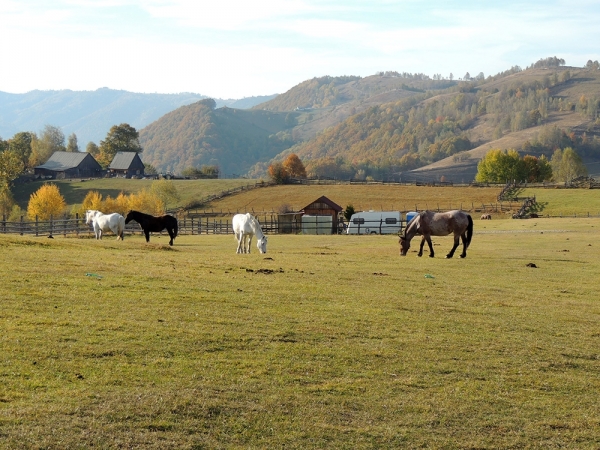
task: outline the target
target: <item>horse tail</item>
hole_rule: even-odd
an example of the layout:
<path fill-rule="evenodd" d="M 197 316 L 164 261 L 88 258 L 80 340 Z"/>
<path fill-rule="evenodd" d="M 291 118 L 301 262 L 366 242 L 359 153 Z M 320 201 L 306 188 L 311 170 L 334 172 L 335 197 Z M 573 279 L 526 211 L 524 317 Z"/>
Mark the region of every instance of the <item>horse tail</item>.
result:
<path fill-rule="evenodd" d="M 467 218 L 468 222 L 466 237 L 466 247 L 468 248 L 469 244 L 470 245 L 473 233 L 473 221 L 471 215 L 467 214 Z"/>
<path fill-rule="evenodd" d="M 174 218 L 174 237 L 176 237 L 178 233 L 178 222 L 176 218 Z"/>

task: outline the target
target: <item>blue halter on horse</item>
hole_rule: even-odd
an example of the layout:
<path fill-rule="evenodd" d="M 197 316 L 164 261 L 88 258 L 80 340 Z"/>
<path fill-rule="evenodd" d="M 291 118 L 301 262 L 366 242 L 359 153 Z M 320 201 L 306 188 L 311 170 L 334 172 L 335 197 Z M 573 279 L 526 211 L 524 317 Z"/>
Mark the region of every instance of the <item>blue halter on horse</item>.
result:
<path fill-rule="evenodd" d="M 166 229 L 170 237 L 169 245 L 173 246 L 173 242 L 178 232 L 178 223 L 176 218 L 170 215 L 165 215 L 157 217 L 136 211 L 130 210 L 125 219 L 125 224 L 128 224 L 132 220 L 138 222 L 142 228 L 146 238 L 146 242 L 149 242 L 150 236 L 150 232 L 159 232 Z"/>
<path fill-rule="evenodd" d="M 466 251 L 470 244 L 473 233 L 473 221 L 470 215 L 460 210 L 455 210 L 442 213 L 435 213 L 431 211 L 424 211 L 414 217 L 407 225 L 403 234 L 399 236 L 400 250 L 400 255 L 405 256 L 410 247 L 410 241 L 416 235 L 422 235 L 418 256 L 422 257 L 424 244 L 427 241 L 430 251 L 429 257 L 434 257 L 434 252 L 431 240 L 431 236 L 446 236 L 452 233 L 454 234 L 454 244 L 451 250 L 446 256 L 446 258 L 452 258 L 456 249 L 459 244 L 459 239 L 462 239 L 463 247 L 463 251 L 460 257 L 462 258 L 466 257 Z"/>

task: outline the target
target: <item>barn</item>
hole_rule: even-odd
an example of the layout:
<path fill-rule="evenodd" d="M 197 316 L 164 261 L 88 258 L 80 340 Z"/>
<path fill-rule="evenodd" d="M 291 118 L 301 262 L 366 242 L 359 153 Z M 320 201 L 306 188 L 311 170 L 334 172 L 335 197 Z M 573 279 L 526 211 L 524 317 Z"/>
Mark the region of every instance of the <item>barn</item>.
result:
<path fill-rule="evenodd" d="M 304 216 L 331 216 L 331 234 L 337 234 L 338 230 L 338 219 L 340 212 L 342 212 L 343 208 L 325 196 L 322 196 L 300 210 Z"/>
<path fill-rule="evenodd" d="M 34 174 L 57 179 L 88 177 L 98 177 L 102 176 L 102 168 L 90 153 L 82 152 L 74 152 L 56 151 L 44 164 L 34 167 Z"/>
<path fill-rule="evenodd" d="M 127 178 L 131 178 L 137 176 L 144 176 L 144 165 L 137 152 L 117 152 L 108 168 L 110 174 L 114 176 L 121 176 Z"/>

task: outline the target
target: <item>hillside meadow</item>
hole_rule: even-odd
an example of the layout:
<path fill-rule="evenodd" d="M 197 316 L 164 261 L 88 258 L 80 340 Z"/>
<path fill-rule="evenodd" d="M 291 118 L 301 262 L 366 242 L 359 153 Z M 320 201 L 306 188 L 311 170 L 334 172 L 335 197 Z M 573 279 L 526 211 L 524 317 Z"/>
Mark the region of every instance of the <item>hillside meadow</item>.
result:
<path fill-rule="evenodd" d="M 439 258 L 451 245 L 451 238 L 435 238 L 437 258 L 415 257 L 416 241 L 407 257 L 399 257 L 397 239 L 392 236 L 327 236 L 271 235 L 267 254 L 236 255 L 233 236 L 180 236 L 170 248 L 165 236 L 154 235 L 148 245 L 141 235 L 129 236 L 122 242 L 84 238 L 0 236 L 0 329 L 0 443 L 6 449 L 139 448 L 223 449 L 270 448 L 544 448 L 598 448 L 600 441 L 599 270 L 600 218 L 476 221 L 474 237 L 466 259 Z"/>
<path fill-rule="evenodd" d="M 347 183 L 331 184 L 326 182 L 314 185 L 277 185 L 248 190 L 218 199 L 204 205 L 200 210 L 223 212 L 224 218 L 236 212 L 278 212 L 284 210 L 298 211 L 324 195 L 345 209 L 350 204 L 357 210 L 397 210 L 404 211 L 431 209 L 436 210 L 463 209 L 467 211 L 479 211 L 484 207 L 492 212 L 493 219 L 509 218 L 520 208 L 521 202 L 502 202 L 505 210 L 501 212 L 497 198 L 502 186 L 479 187 L 464 185 L 445 187 L 390 184 L 351 184 Z M 536 197 L 538 203 L 534 211 L 545 216 L 600 216 L 600 194 L 599 190 L 579 189 L 551 189 L 539 187 L 529 187 L 516 190 L 513 195 L 520 197 Z M 80 205 L 89 191 L 96 190 L 105 198 L 109 196 L 116 198 L 121 191 L 127 194 L 150 188 L 153 181 L 117 178 L 84 180 L 53 180 L 64 197 L 70 212 L 75 205 Z M 214 180 L 172 180 L 181 198 L 177 206 L 198 202 L 206 197 L 243 186 L 253 186 L 261 180 L 237 179 L 218 179 Z M 15 199 L 20 207 L 25 210 L 30 197 L 43 183 L 35 182 L 16 186 L 13 191 Z M 166 205 L 171 209 L 177 205 Z"/>
<path fill-rule="evenodd" d="M 122 192 L 126 194 L 136 193 L 143 189 L 150 189 L 154 180 L 146 179 L 102 178 L 95 179 L 57 180 L 50 181 L 58 186 L 70 210 L 73 205 L 81 204 L 89 191 L 95 190 L 101 193 L 104 199 L 108 196 L 115 198 Z M 183 205 L 196 200 L 200 200 L 208 196 L 239 187 L 249 185 L 253 185 L 259 180 L 237 179 L 208 179 L 204 180 L 172 180 L 181 198 L 177 205 Z M 18 185 L 13 188 L 13 194 L 17 203 L 22 209 L 26 209 L 31 194 L 38 190 L 44 182 L 37 181 Z M 167 205 L 171 207 L 175 205 Z"/>

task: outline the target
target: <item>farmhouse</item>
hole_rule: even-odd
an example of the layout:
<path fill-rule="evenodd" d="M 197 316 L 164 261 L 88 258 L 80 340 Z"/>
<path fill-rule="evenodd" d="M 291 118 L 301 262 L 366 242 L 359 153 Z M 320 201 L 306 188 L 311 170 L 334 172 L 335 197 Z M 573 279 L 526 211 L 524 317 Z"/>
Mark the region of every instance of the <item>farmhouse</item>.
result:
<path fill-rule="evenodd" d="M 110 174 L 114 176 L 122 176 L 126 178 L 130 178 L 136 176 L 144 176 L 144 165 L 137 152 L 117 152 L 108 168 Z"/>
<path fill-rule="evenodd" d="M 322 196 L 300 210 L 303 214 L 303 229 L 304 227 L 304 223 L 310 223 L 313 221 L 308 217 L 317 217 L 314 221 L 315 225 L 315 229 L 320 230 L 322 227 L 323 220 L 317 218 L 320 217 L 327 216 L 331 217 L 331 221 L 327 220 L 330 225 L 330 232 L 337 235 L 338 229 L 338 215 L 343 209 L 343 208 L 325 196 Z M 316 234 L 321 234 L 321 232 L 317 231 Z"/>
<path fill-rule="evenodd" d="M 85 177 L 100 177 L 102 174 L 102 169 L 100 165 L 91 154 L 83 152 L 74 152 L 56 151 L 48 160 L 45 164 L 34 167 L 34 174 L 59 179 Z"/>

